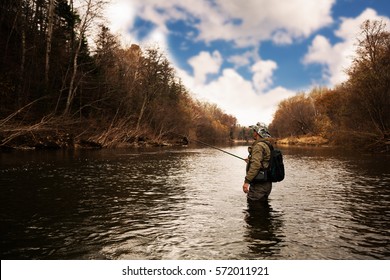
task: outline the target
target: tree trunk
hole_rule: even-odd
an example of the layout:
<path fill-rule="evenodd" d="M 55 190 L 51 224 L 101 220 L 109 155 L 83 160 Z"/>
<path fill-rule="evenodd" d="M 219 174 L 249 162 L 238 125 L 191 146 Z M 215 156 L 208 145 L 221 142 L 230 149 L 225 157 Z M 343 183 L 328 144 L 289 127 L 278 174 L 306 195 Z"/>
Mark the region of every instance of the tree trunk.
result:
<path fill-rule="evenodd" d="M 63 115 L 69 115 L 70 111 L 73 100 L 75 96 L 77 86 L 76 85 L 76 78 L 78 70 L 78 58 L 82 46 L 83 40 L 87 31 L 88 27 L 93 24 L 93 19 L 99 16 L 104 5 L 106 1 L 100 0 L 85 0 L 84 2 L 86 3 L 84 16 L 82 18 L 79 31 L 79 35 L 76 50 L 75 48 L 74 54 L 72 60 L 72 67 L 73 65 L 66 104 L 65 109 Z M 70 1 L 71 7 L 73 7 L 73 1 Z"/>
<path fill-rule="evenodd" d="M 148 97 L 148 96 L 149 95 L 145 94 L 142 106 L 140 112 L 137 123 L 136 130 L 137 131 L 139 130 L 140 124 L 146 108 Z"/>
<path fill-rule="evenodd" d="M 73 58 L 73 64 L 72 62 L 73 67 L 68 93 L 66 105 L 63 115 L 68 115 L 75 95 L 75 82 L 77 73 L 78 63 L 78 58 L 80 51 L 84 34 L 85 34 L 88 22 L 90 20 L 89 17 L 91 17 L 90 12 L 91 7 L 92 3 L 92 0 L 88 0 L 86 11 L 81 23 L 80 28 L 79 40 Z"/>
<path fill-rule="evenodd" d="M 52 41 L 53 26 L 54 16 L 54 0 L 49 0 L 49 7 L 48 12 L 49 10 L 48 19 L 47 39 L 46 45 L 45 62 L 45 87 L 46 91 L 48 90 L 49 78 L 50 58 L 51 47 Z"/>

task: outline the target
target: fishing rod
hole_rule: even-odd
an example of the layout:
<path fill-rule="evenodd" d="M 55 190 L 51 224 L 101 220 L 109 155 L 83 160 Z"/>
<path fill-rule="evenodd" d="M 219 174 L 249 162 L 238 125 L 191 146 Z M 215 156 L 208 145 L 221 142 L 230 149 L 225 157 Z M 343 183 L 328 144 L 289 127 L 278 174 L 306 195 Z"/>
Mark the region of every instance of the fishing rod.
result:
<path fill-rule="evenodd" d="M 242 160 L 245 161 L 247 160 L 243 158 L 231 153 L 224 150 L 215 146 L 211 145 L 207 143 L 203 142 L 202 141 L 193 139 L 191 140 L 187 137 L 183 135 L 175 133 L 173 133 L 186 139 L 186 140 L 195 142 L 206 146 L 220 151 L 227 154 Z"/>

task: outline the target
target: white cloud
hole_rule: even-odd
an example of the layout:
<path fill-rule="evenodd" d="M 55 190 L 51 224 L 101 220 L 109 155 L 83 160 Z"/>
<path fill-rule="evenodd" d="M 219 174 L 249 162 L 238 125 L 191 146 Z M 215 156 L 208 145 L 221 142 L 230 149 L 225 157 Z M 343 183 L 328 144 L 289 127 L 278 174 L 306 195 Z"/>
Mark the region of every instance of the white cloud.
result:
<path fill-rule="evenodd" d="M 239 124 L 247 126 L 255 123 L 259 121 L 269 124 L 272 120 L 275 111 L 279 102 L 296 94 L 295 92 L 279 87 L 274 88 L 268 91 L 258 92 L 254 87 L 252 82 L 245 79 L 233 69 L 229 68 L 223 70 L 222 74 L 215 80 L 208 84 L 196 84 L 194 78 L 182 70 L 178 70 L 178 74 L 182 79 L 183 83 L 186 87 L 190 88 L 198 99 L 218 104 L 219 107 L 229 114 L 236 116 Z"/>
<path fill-rule="evenodd" d="M 215 51 L 211 54 L 205 51 L 202 51 L 196 56 L 189 59 L 189 64 L 193 67 L 195 80 L 196 84 L 202 84 L 206 82 L 207 76 L 209 74 L 216 74 L 219 72 L 222 62 L 223 62 L 222 57 L 219 51 Z"/>
<path fill-rule="evenodd" d="M 269 60 L 264 61 L 260 60 L 253 65 L 251 69 L 254 74 L 253 76 L 253 80 L 254 86 L 256 90 L 261 92 L 271 86 L 273 81 L 272 82 L 273 71 L 277 68 L 277 64 L 273 61 Z"/>
<path fill-rule="evenodd" d="M 108 20 L 108 24 L 112 33 L 114 34 L 118 34 L 121 39 L 123 44 L 126 45 L 134 41 L 132 35 L 128 32 L 129 28 L 133 26 L 136 14 L 135 8 L 130 1 L 126 0 L 112 0 L 105 11 L 105 16 Z"/>
<path fill-rule="evenodd" d="M 276 1 L 262 0 L 229 1 L 223 0 L 210 1 L 206 0 L 189 1 L 173 0 L 166 1 L 152 0 L 115 0 L 111 6 L 111 12 L 107 15 L 111 20 L 114 29 L 121 32 L 125 35 L 131 26 L 135 15 L 153 23 L 156 27 L 164 32 L 168 32 L 167 23 L 174 21 L 182 20 L 198 30 L 198 34 L 193 34 L 197 39 L 207 43 L 218 40 L 232 41 L 237 46 L 255 46 L 262 40 L 272 40 L 277 43 L 282 44 L 291 43 L 294 39 L 308 36 L 317 30 L 332 23 L 331 10 L 335 0 L 280 0 Z M 128 18 L 124 17 L 128 11 Z"/>
<path fill-rule="evenodd" d="M 331 57 L 335 55 L 334 54 L 333 48 L 331 44 L 327 38 L 321 35 L 317 35 L 312 42 L 311 46 L 309 46 L 309 51 L 304 58 L 304 63 L 308 64 L 311 63 L 315 63 L 326 64 L 330 61 L 335 59 Z"/>
<path fill-rule="evenodd" d="M 312 32 L 332 23 L 331 9 L 336 0 L 319 0 L 315 1 L 307 0 L 281 0 L 277 1 L 261 0 L 231 1 L 217 0 L 215 10 L 220 12 L 213 17 L 208 17 L 198 23 L 197 26 L 200 31 L 198 38 L 207 42 L 221 39 L 234 41 L 238 47 L 255 45 L 259 42 L 265 40 L 273 40 L 278 43 L 291 43 L 293 39 L 309 36 Z"/>
<path fill-rule="evenodd" d="M 227 58 L 227 61 L 233 64 L 234 64 L 235 67 L 238 68 L 245 66 L 250 65 L 252 61 L 256 61 L 260 60 L 259 51 L 260 50 L 256 47 L 251 50 L 246 52 L 235 55 L 231 55 L 231 56 Z"/>
<path fill-rule="evenodd" d="M 328 39 L 318 34 L 313 40 L 309 48 L 308 52 L 303 59 L 303 64 L 308 64 L 317 63 L 325 66 L 323 74 L 325 80 L 329 81 L 329 85 L 334 86 L 348 79 L 345 71 L 351 64 L 353 57 L 356 53 L 356 39 L 359 34 L 361 25 L 366 19 L 375 20 L 384 19 L 389 25 L 389 19 L 381 17 L 372 9 L 367 9 L 356 18 L 343 18 L 341 23 L 339 29 L 335 31 L 335 35 L 341 39 L 341 42 L 332 45 Z"/>
<path fill-rule="evenodd" d="M 162 52 L 166 53 L 168 50 L 168 41 L 167 34 L 161 30 L 157 28 L 154 28 L 146 37 L 141 40 L 139 40 L 141 45 L 143 45 L 147 47 L 154 47 L 159 48 Z"/>

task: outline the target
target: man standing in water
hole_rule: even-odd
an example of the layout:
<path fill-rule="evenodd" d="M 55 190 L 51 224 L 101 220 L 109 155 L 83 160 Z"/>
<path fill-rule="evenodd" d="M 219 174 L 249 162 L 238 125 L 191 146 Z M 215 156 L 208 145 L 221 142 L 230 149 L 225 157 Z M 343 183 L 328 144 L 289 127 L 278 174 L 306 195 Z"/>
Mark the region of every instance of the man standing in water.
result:
<path fill-rule="evenodd" d="M 245 180 L 243 186 L 243 191 L 247 194 L 247 198 L 249 206 L 253 205 L 254 206 L 260 202 L 266 202 L 270 193 L 272 189 L 272 181 L 266 181 L 256 180 L 255 178 L 259 173 L 260 170 L 264 170 L 268 168 L 271 155 L 271 151 L 268 145 L 264 142 L 266 138 L 270 138 L 271 137 L 266 126 L 258 122 L 257 124 L 249 127 L 252 129 L 253 137 L 254 141 L 251 147 L 248 148 L 249 154 L 248 158 L 246 159 L 247 165 Z"/>

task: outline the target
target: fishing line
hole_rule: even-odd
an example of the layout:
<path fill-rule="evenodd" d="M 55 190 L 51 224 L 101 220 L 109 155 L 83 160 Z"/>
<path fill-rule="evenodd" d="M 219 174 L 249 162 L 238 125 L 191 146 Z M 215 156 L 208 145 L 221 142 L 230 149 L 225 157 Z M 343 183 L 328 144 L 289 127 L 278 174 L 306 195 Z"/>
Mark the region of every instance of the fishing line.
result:
<path fill-rule="evenodd" d="M 175 133 L 172 132 L 172 133 L 182 137 L 188 140 L 188 141 L 192 141 L 206 146 L 220 151 L 227 154 L 242 160 L 245 161 L 247 160 L 243 158 L 231 153 L 224 150 L 215 146 L 209 144 L 202 141 L 193 139 L 189 139 L 189 138 L 183 135 Z"/>

